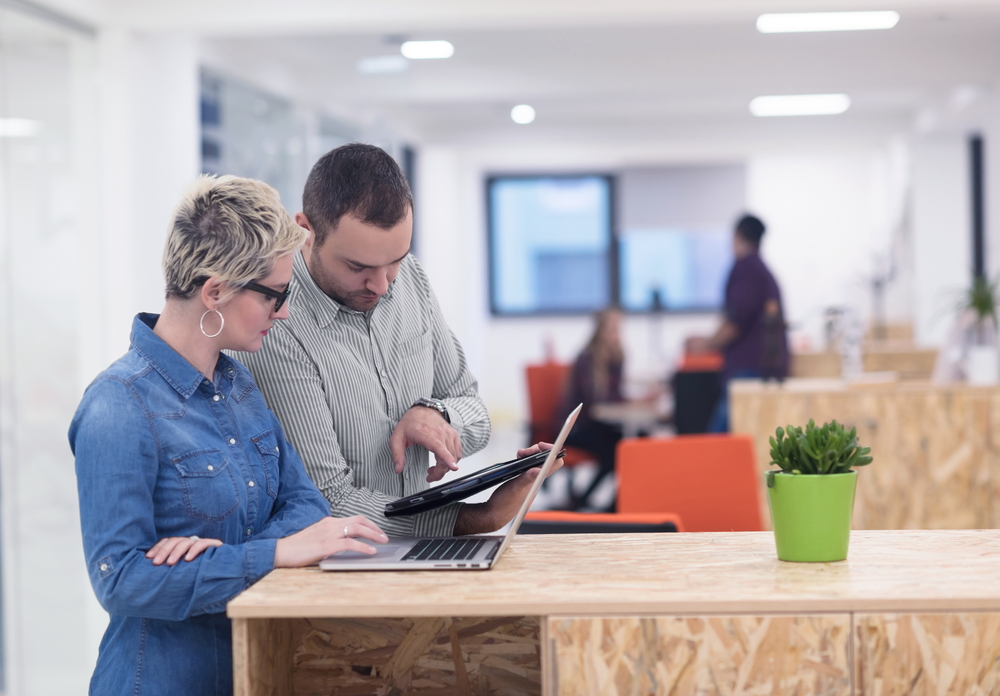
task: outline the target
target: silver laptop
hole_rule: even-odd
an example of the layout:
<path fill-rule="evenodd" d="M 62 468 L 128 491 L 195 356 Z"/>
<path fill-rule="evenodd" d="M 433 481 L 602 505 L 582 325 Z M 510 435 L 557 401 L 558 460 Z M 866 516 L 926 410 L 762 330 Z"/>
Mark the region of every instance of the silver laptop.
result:
<path fill-rule="evenodd" d="M 320 569 L 329 571 L 364 570 L 482 570 L 491 568 L 499 559 L 510 544 L 532 503 L 542 483 L 554 466 L 557 457 L 582 408 L 582 403 L 567 418 L 540 472 L 505 535 L 484 535 L 417 538 L 409 537 L 393 537 L 385 544 L 371 544 L 378 550 L 374 556 L 350 551 L 327 557 L 320 562 Z"/>

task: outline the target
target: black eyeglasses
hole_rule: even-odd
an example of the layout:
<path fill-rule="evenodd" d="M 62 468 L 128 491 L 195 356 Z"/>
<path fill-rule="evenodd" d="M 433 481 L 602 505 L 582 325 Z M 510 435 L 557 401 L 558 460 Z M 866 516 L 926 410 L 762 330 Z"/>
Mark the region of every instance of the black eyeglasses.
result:
<path fill-rule="evenodd" d="M 263 285 L 253 282 L 246 282 L 242 288 L 254 291 L 269 297 L 275 299 L 274 312 L 278 312 L 289 297 L 290 287 L 283 291 L 278 291 Z"/>

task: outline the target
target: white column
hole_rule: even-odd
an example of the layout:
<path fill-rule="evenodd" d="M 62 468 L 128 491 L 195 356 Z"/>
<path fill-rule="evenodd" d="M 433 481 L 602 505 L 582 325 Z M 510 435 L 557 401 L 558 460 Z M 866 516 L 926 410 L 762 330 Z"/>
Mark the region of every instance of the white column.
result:
<path fill-rule="evenodd" d="M 961 292 L 970 286 L 972 271 L 971 232 L 968 144 L 964 135 L 938 135 L 922 138 L 913 145 L 913 233 L 915 338 L 919 344 L 938 347 L 944 340 L 955 316 L 954 307 Z"/>

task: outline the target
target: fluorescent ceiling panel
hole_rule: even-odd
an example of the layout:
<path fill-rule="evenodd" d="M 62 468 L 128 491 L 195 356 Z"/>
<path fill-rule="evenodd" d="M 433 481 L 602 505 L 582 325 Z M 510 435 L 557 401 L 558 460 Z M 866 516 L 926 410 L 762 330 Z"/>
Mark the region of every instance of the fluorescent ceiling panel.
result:
<path fill-rule="evenodd" d="M 890 29 L 895 26 L 899 19 L 899 14 L 894 11 L 863 11 L 859 12 L 830 12 L 763 14 L 757 20 L 757 29 L 763 33 L 818 32 Z"/>
<path fill-rule="evenodd" d="M 403 56 L 409 59 L 442 59 L 451 57 L 454 52 L 454 47 L 449 41 L 437 40 L 435 41 L 407 41 L 402 44 L 400 49 Z"/>
<path fill-rule="evenodd" d="M 782 116 L 822 115 L 833 115 L 842 113 L 850 107 L 851 102 L 849 96 L 845 94 L 813 94 L 811 95 L 760 96 L 752 100 L 749 107 L 752 114 L 759 117 Z"/>
<path fill-rule="evenodd" d="M 38 135 L 41 129 L 41 122 L 35 120 L 19 118 L 0 118 L 0 137 L 30 137 Z"/>

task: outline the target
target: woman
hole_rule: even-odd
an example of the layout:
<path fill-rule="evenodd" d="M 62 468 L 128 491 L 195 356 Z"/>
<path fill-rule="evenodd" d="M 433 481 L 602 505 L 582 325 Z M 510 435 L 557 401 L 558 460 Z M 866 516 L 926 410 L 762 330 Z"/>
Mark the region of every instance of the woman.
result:
<path fill-rule="evenodd" d="M 175 212 L 163 257 L 167 299 L 161 315 L 141 314 L 134 319 L 130 350 L 89 385 L 68 433 L 76 460 L 84 545 L 91 582 L 102 605 L 111 615 L 90 687 L 92 694 L 230 694 L 232 690 L 231 633 L 225 603 L 274 568 L 304 566 L 345 549 L 370 554 L 376 550 L 353 536 L 381 543 L 387 539 L 375 525 L 363 517 L 332 519 L 327 502 L 311 482 L 246 368 L 220 352 L 225 349 L 256 352 L 273 322 L 287 317 L 286 299 L 293 257 L 307 234 L 284 211 L 275 191 L 261 182 L 229 176 L 199 179 Z"/>
<path fill-rule="evenodd" d="M 596 314 L 594 333 L 572 367 L 561 417 L 565 418 L 571 407 L 583 402 L 584 407 L 575 427 L 567 439 L 566 444 L 592 453 L 598 460 L 598 471 L 585 493 L 577 498 L 572 493 L 571 508 L 576 509 L 587 504 L 589 498 L 606 476 L 614 471 L 615 449 L 623 434 L 619 427 L 592 419 L 589 414 L 590 407 L 596 403 L 619 402 L 624 400 L 621 389 L 624 355 L 620 334 L 621 312 L 614 308 L 608 308 Z"/>

